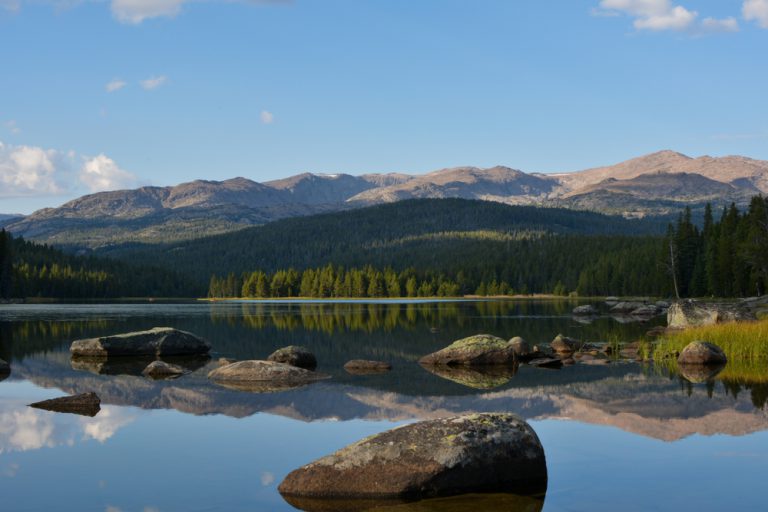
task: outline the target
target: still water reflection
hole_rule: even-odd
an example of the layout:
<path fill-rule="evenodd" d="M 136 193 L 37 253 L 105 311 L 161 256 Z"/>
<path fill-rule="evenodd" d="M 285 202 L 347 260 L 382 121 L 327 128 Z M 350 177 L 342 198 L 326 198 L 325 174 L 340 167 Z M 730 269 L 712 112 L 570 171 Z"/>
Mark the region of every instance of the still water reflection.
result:
<path fill-rule="evenodd" d="M 548 341 L 559 333 L 593 342 L 635 339 L 660 322 L 627 323 L 605 316 L 588 323 L 577 322 L 569 315 L 574 304 L 564 302 L 356 303 L 309 303 L 226 303 L 218 304 L 2 306 L 0 310 L 0 357 L 12 363 L 12 374 L 0 384 L 0 495 L 4 496 L 3 510 L 96 510 L 100 511 L 203 510 L 294 510 L 275 490 L 287 472 L 358 439 L 405 422 L 473 411 L 508 411 L 527 418 L 541 437 L 547 455 L 550 478 L 546 499 L 499 496 L 468 497 L 398 505 L 391 511 L 528 510 L 683 510 L 760 509 L 763 501 L 755 494 L 768 467 L 768 371 L 730 365 L 713 378 L 677 375 L 676 370 L 617 361 L 605 366 L 578 365 L 557 371 L 526 367 L 488 373 L 469 371 L 428 372 L 416 363 L 419 357 L 467 335 L 485 332 L 508 338 L 519 334 L 534 344 Z M 167 325 L 195 332 L 213 343 L 213 359 L 174 360 L 192 373 L 171 381 L 153 381 L 140 376 L 147 361 L 70 361 L 68 346 L 73 339 Z M 305 387 L 272 393 L 249 393 L 213 385 L 205 378 L 219 356 L 240 359 L 263 358 L 277 348 L 290 344 L 304 345 L 318 356 L 318 370 L 334 377 Z M 52 397 L 94 391 L 102 398 L 102 411 L 93 418 L 30 409 L 26 404 Z M 392 363 L 393 370 L 387 374 L 351 375 L 341 368 L 348 359 L 376 359 Z M 303 508 L 319 510 L 316 505 L 296 503 Z"/>

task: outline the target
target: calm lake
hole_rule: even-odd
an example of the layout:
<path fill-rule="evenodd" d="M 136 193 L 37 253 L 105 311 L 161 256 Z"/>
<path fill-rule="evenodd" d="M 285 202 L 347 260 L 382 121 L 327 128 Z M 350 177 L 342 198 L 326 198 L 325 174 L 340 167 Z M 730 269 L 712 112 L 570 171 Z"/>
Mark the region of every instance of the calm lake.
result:
<path fill-rule="evenodd" d="M 361 438 L 407 422 L 477 411 L 513 412 L 527 419 L 540 437 L 546 453 L 549 481 L 545 499 L 493 497 L 399 506 L 391 511 L 597 511 L 766 510 L 763 488 L 768 467 L 768 370 L 746 374 L 727 368 L 710 382 L 692 383 L 670 370 L 631 362 L 616 362 L 600 366 L 580 364 L 555 371 L 524 366 L 502 375 L 431 374 L 415 362 L 422 356 L 470 334 L 487 333 L 504 337 L 521 336 L 533 344 L 550 341 L 558 333 L 592 342 L 635 339 L 665 319 L 641 323 L 603 316 L 590 323 L 579 323 L 569 314 L 576 304 L 563 302 L 312 302 L 68 305 L 0 305 L 0 357 L 11 363 L 12 374 L 0 383 L 0 494 L 4 511 L 294 511 L 276 490 L 286 473 Z M 174 380 L 154 381 L 140 375 L 147 362 L 72 363 L 68 348 L 74 339 L 147 329 L 159 325 L 191 331 L 212 343 L 212 360 L 184 361 L 191 373 Z M 253 393 L 217 386 L 205 378 L 218 358 L 263 359 L 276 349 L 290 344 L 303 345 L 316 354 L 320 370 L 334 378 L 293 390 L 269 393 Z M 27 403 L 91 390 L 101 397 L 102 409 L 94 418 L 29 409 Z M 341 366 L 351 358 L 391 361 L 394 370 L 382 375 L 350 375 Z"/>

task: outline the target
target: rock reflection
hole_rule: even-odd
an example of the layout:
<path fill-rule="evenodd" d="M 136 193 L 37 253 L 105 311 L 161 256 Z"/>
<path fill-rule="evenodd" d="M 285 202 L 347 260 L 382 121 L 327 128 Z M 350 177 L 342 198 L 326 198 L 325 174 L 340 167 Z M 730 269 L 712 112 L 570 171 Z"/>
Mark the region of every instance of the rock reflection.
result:
<path fill-rule="evenodd" d="M 421 365 L 425 370 L 435 375 L 473 389 L 488 390 L 500 387 L 510 382 L 517 372 L 518 365 L 511 366 L 491 365 L 483 367 L 455 366 L 440 365 L 436 366 L 432 365 Z"/>
<path fill-rule="evenodd" d="M 704 383 L 713 380 L 717 375 L 721 373 L 726 366 L 726 364 L 712 365 L 694 365 L 688 364 L 686 365 L 680 365 L 679 370 L 682 377 L 692 383 Z"/>
<path fill-rule="evenodd" d="M 278 393 L 302 388 L 313 384 L 313 382 L 297 382 L 285 381 L 281 382 L 259 381 L 212 381 L 215 385 L 232 390 L 254 393 Z"/>
<path fill-rule="evenodd" d="M 124 375 L 141 376 L 143 371 L 151 362 L 155 361 L 155 357 L 72 357 L 70 362 L 73 370 L 88 372 L 97 375 Z M 207 356 L 203 357 L 199 356 L 178 356 L 176 357 L 163 357 L 162 361 L 182 367 L 185 371 L 192 372 L 204 367 L 211 359 Z"/>
<path fill-rule="evenodd" d="M 287 502 L 294 507 L 307 512 L 462 512 L 471 511 L 494 512 L 539 512 L 543 509 L 544 501 L 544 496 L 521 496 L 509 494 L 471 494 L 445 498 L 441 498 L 410 502 L 391 500 L 365 500 L 361 499 L 339 500 L 330 500 L 306 498 L 284 497 Z"/>

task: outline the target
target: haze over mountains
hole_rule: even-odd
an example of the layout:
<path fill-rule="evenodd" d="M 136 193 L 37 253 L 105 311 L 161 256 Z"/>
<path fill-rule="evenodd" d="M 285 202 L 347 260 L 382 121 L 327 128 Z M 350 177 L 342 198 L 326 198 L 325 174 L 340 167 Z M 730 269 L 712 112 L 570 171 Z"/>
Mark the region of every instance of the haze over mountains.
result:
<path fill-rule="evenodd" d="M 676 214 L 687 205 L 698 211 L 708 202 L 721 206 L 733 202 L 744 207 L 753 195 L 768 193 L 768 162 L 738 156 L 693 158 L 671 151 L 661 151 L 614 165 L 570 173 L 552 174 L 528 173 L 502 166 L 489 168 L 461 167 L 438 170 L 424 175 L 391 174 L 370 174 L 358 176 L 343 174 L 301 174 L 280 180 L 258 183 L 245 178 L 235 178 L 220 182 L 199 180 L 170 187 L 149 187 L 87 195 L 55 208 L 42 209 L 22 219 L 0 218 L 0 223 L 15 234 L 46 243 L 99 247 L 118 243 L 174 241 L 233 231 L 246 226 L 262 224 L 278 219 L 420 198 L 460 198 L 493 201 L 507 204 L 552 206 L 637 217 Z"/>

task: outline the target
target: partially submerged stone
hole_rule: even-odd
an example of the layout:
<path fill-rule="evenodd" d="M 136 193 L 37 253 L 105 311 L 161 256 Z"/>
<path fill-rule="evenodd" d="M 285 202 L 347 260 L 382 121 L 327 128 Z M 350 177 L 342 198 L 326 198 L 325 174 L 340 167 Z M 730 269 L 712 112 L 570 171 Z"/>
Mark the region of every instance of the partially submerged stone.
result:
<path fill-rule="evenodd" d="M 583 305 L 577 307 L 573 309 L 572 314 L 576 316 L 591 316 L 596 315 L 600 312 L 592 305 Z"/>
<path fill-rule="evenodd" d="M 682 365 L 717 365 L 727 363 L 727 357 L 721 348 L 711 343 L 702 341 L 694 341 L 687 345 L 682 351 L 678 357 L 678 363 Z"/>
<path fill-rule="evenodd" d="M 561 354 L 566 354 L 571 353 L 581 346 L 581 343 L 577 340 L 566 336 L 559 334 L 551 341 L 550 346 L 556 353 Z"/>
<path fill-rule="evenodd" d="M 304 347 L 291 345 L 277 350 L 268 356 L 267 360 L 282 363 L 309 370 L 314 370 L 317 366 L 317 361 L 314 354 Z"/>
<path fill-rule="evenodd" d="M 522 419 L 512 414 L 484 413 L 418 422 L 393 429 L 358 442 L 291 472 L 277 489 L 286 497 L 339 498 L 427 498 L 479 492 L 515 492 L 519 494 L 539 493 L 546 489 L 547 475 L 544 451 L 533 429 Z"/>
<path fill-rule="evenodd" d="M 161 327 L 143 331 L 74 341 L 69 349 L 73 356 L 84 357 L 139 356 L 174 356 L 208 354 L 211 347 L 206 341 L 188 332 L 166 327 Z"/>
<path fill-rule="evenodd" d="M 682 328 L 703 326 L 738 321 L 747 321 L 756 320 L 754 313 L 745 303 L 704 303 L 691 300 L 685 300 L 671 305 L 667 312 L 667 323 L 670 328 Z"/>
<path fill-rule="evenodd" d="M 482 334 L 465 338 L 457 341 L 443 349 L 423 357 L 418 362 L 423 365 L 499 365 L 513 364 L 516 359 L 515 347 L 504 339 L 490 335 Z"/>
<path fill-rule="evenodd" d="M 531 350 L 529 345 L 527 341 L 520 336 L 516 336 L 509 340 L 509 344 L 514 352 L 517 356 L 523 358 L 527 357 L 531 354 Z"/>
<path fill-rule="evenodd" d="M 54 412 L 75 414 L 93 417 L 100 411 L 100 399 L 95 393 L 91 392 L 82 394 L 47 400 L 28 405 L 31 407 L 50 411 Z"/>
<path fill-rule="evenodd" d="M 440 377 L 474 389 L 489 390 L 505 385 L 514 377 L 518 369 L 517 365 L 456 366 L 438 365 L 423 365 L 423 368 L 431 373 Z"/>
<path fill-rule="evenodd" d="M 344 365 L 344 369 L 350 374 L 359 375 L 380 374 L 389 372 L 392 368 L 391 364 L 383 361 L 363 360 L 350 360 Z"/>
<path fill-rule="evenodd" d="M 234 389 L 257 392 L 266 392 L 281 391 L 303 386 L 316 381 L 330 378 L 330 376 L 286 364 L 271 361 L 251 360 L 246 360 L 219 367 L 213 370 L 208 374 L 208 378 L 217 384 Z"/>
<path fill-rule="evenodd" d="M 186 373 L 185 369 L 180 366 L 166 363 L 158 360 L 151 363 L 141 372 L 146 376 L 156 379 L 176 378 Z"/>

